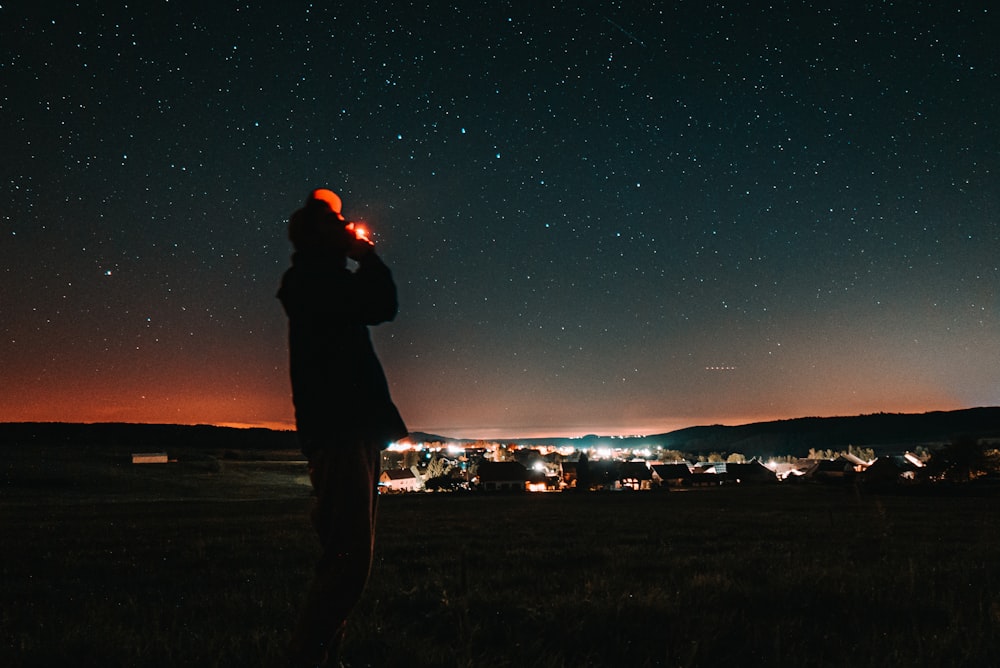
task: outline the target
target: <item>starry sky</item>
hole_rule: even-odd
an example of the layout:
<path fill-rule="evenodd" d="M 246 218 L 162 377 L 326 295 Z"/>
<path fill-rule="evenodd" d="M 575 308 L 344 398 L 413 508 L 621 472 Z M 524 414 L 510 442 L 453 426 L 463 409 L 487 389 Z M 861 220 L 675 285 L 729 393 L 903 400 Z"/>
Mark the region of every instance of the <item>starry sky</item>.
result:
<path fill-rule="evenodd" d="M 0 278 L 0 421 L 166 422 L 292 427 L 285 319 L 274 293 L 290 257 L 285 221 L 313 187 L 328 187 L 343 195 L 345 215 L 368 223 L 400 289 L 401 313 L 372 332 L 396 401 L 411 430 L 473 438 L 559 435 L 659 433 L 693 425 L 880 412 L 918 412 L 1000 404 L 1000 91 L 999 10 L 989 2 L 416 2 L 38 2 L 0 2 Z"/>

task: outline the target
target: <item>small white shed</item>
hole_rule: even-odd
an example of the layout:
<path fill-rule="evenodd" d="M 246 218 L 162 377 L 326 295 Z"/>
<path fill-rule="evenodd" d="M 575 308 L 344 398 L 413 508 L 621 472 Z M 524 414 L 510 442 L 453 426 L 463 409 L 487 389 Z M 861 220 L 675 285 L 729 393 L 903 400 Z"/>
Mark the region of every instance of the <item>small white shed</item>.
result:
<path fill-rule="evenodd" d="M 168 463 L 168 455 L 164 452 L 158 452 L 154 453 L 132 453 L 132 464 L 153 464 Z"/>

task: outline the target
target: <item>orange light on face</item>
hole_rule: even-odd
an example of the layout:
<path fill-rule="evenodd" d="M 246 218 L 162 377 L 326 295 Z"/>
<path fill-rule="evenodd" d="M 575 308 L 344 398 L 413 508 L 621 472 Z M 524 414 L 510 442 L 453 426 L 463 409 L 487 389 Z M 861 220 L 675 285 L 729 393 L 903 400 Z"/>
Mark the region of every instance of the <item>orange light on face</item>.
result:
<path fill-rule="evenodd" d="M 353 233 L 356 239 L 365 241 L 371 244 L 370 233 L 368 229 L 365 225 L 359 223 L 351 222 L 346 227 L 349 231 Z"/>

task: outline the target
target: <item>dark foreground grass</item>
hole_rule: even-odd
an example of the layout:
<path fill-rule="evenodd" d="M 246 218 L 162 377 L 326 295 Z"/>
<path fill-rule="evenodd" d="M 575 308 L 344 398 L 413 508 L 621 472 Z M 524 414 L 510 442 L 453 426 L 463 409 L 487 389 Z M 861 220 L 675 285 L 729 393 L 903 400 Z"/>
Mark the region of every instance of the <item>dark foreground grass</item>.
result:
<path fill-rule="evenodd" d="M 926 666 L 994 666 L 1000 644 L 1000 537 L 996 496 L 971 494 L 879 494 L 847 488 L 801 486 L 669 493 L 549 494 L 513 496 L 421 495 L 383 498 L 373 580 L 350 626 L 345 658 L 350 666 Z M 108 466 L 115 458 L 32 469 L 8 465 L 1 514 L 0 666 L 282 666 L 284 646 L 317 551 L 306 518 L 308 490 L 288 465 L 259 465 L 192 456 L 188 463 L 156 468 Z"/>

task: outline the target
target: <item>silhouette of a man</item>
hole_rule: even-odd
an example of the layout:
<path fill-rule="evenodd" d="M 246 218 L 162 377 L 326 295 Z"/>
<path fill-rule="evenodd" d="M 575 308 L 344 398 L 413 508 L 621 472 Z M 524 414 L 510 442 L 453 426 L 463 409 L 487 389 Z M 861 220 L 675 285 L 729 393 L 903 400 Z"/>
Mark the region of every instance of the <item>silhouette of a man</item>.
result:
<path fill-rule="evenodd" d="M 389 443 L 406 435 L 407 429 L 391 399 L 387 382 L 369 335 L 368 327 L 394 319 L 398 309 L 396 289 L 389 269 L 375 253 L 373 243 L 344 223 L 339 196 L 328 190 L 315 190 L 290 218 L 288 231 L 294 250 L 291 267 L 284 274 L 278 295 L 289 320 L 290 369 L 298 439 L 306 458 L 316 498 L 311 518 L 323 550 L 290 648 L 293 665 L 313 666 L 336 665 L 348 615 L 361 597 L 371 569 L 374 542 L 378 476 L 381 452 Z M 353 272 L 347 266 L 348 257 L 359 263 Z"/>

